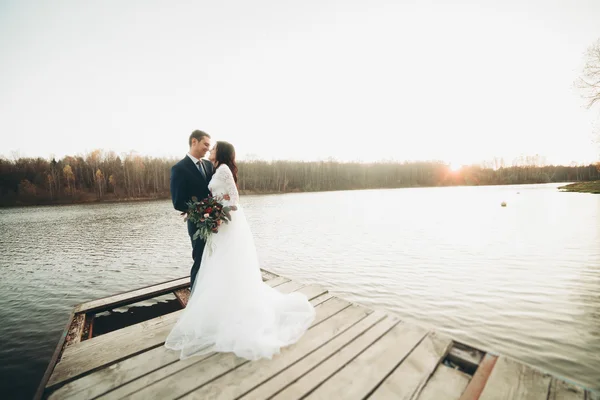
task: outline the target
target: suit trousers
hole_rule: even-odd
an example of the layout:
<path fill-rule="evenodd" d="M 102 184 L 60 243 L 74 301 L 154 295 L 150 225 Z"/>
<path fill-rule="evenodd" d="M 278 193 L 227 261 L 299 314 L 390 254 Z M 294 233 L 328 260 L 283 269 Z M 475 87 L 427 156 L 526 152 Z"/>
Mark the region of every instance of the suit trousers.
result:
<path fill-rule="evenodd" d="M 194 240 L 193 237 L 197 229 L 195 225 L 191 221 L 187 220 L 188 227 L 188 231 L 192 244 L 192 252 L 193 264 L 190 273 L 190 288 L 191 290 L 195 282 L 196 276 L 199 270 L 204 249 L 205 245 L 205 241 L 201 238 Z"/>

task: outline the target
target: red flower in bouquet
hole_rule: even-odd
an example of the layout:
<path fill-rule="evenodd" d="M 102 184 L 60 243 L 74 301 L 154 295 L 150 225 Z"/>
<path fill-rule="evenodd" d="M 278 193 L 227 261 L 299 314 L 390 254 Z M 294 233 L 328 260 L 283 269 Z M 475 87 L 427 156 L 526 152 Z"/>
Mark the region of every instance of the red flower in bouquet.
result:
<path fill-rule="evenodd" d="M 198 228 L 193 237 L 195 241 L 199 236 L 206 242 L 210 235 L 218 233 L 219 228 L 222 224 L 231 221 L 231 211 L 238 209 L 234 206 L 223 206 L 219 198 L 210 196 L 200 201 L 194 196 L 188 204 L 188 211 L 186 220 L 190 220 Z"/>

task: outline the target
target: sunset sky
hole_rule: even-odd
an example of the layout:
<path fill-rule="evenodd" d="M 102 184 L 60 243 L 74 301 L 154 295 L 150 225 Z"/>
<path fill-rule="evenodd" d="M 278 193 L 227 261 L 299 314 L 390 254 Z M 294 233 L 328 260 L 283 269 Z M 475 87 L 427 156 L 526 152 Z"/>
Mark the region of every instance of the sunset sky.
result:
<path fill-rule="evenodd" d="M 166 1 L 0 1 L 0 130 L 2 137 L 0 155 L 44 157 L 83 154 L 97 148 L 123 153 L 134 150 L 143 155 L 182 157 L 187 150 L 187 138 L 194 129 L 206 130 L 216 139 L 233 142 L 241 158 L 313 160 L 331 157 L 341 160 L 443 160 L 456 165 L 474 163 L 497 156 L 511 162 L 516 156 L 540 154 L 551 163 L 591 162 L 599 158 L 598 146 L 592 143 L 593 131 L 599 128 L 599 108 L 588 110 L 573 84 L 582 69 L 585 50 L 600 37 L 600 0 L 557 0 L 385 1 L 283 0 L 170 2 Z"/>

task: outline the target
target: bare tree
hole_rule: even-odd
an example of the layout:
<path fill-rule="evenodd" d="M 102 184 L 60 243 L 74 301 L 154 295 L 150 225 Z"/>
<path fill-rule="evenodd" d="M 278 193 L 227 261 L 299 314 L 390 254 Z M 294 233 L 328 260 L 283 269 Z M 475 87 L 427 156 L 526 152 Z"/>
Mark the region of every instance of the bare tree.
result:
<path fill-rule="evenodd" d="M 72 170 L 71 166 L 67 164 L 63 169 L 63 173 L 66 181 L 67 182 L 68 192 L 72 194 L 73 190 L 72 191 L 71 183 L 75 181 L 75 177 Z"/>
<path fill-rule="evenodd" d="M 103 195 L 105 186 L 105 177 L 102 171 L 98 168 L 95 173 L 97 189 L 98 189 L 98 198 L 101 199 Z"/>
<path fill-rule="evenodd" d="M 600 38 L 595 43 L 588 48 L 585 58 L 585 64 L 581 75 L 577 81 L 577 87 L 582 90 L 583 96 L 587 101 L 588 108 L 591 108 L 595 104 L 600 102 Z"/>
<path fill-rule="evenodd" d="M 581 75 L 576 82 L 576 86 L 582 91 L 582 97 L 586 100 L 588 108 L 592 108 L 595 104 L 600 104 L 600 37 L 596 42 L 589 47 L 585 55 L 585 64 Z M 596 143 L 600 144 L 600 124 L 596 130 L 595 128 Z"/>

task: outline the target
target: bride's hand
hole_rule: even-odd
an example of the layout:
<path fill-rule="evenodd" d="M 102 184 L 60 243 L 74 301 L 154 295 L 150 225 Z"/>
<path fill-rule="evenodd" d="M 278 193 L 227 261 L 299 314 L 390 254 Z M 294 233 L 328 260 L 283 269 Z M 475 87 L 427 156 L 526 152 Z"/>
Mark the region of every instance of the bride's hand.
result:
<path fill-rule="evenodd" d="M 230 200 L 230 196 L 227 194 L 226 193 L 223 197 L 223 199 L 228 201 Z"/>

